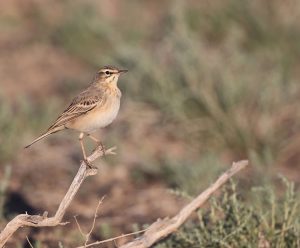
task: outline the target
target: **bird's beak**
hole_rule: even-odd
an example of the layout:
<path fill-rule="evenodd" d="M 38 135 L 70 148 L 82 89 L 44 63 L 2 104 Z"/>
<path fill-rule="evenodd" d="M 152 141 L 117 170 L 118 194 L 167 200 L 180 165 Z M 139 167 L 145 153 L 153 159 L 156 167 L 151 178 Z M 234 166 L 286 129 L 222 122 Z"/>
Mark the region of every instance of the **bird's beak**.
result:
<path fill-rule="evenodd" d="M 126 69 L 121 69 L 119 70 L 118 71 L 119 75 L 120 74 L 128 72 L 128 70 Z"/>

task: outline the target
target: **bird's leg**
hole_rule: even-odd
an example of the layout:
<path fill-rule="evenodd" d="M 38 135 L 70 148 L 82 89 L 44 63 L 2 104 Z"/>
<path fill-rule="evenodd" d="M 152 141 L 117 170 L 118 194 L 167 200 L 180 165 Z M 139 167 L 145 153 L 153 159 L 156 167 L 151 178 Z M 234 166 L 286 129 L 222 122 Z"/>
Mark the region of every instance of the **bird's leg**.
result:
<path fill-rule="evenodd" d="M 89 134 L 87 136 L 91 139 L 96 142 L 97 145 L 100 145 L 104 156 L 105 156 L 105 147 L 101 141 L 95 137 Z"/>
<path fill-rule="evenodd" d="M 84 134 L 82 131 L 79 136 L 79 140 L 81 147 L 84 159 L 84 161 L 90 169 L 91 168 L 92 168 L 90 164 L 87 159 L 86 153 L 83 142 Z"/>

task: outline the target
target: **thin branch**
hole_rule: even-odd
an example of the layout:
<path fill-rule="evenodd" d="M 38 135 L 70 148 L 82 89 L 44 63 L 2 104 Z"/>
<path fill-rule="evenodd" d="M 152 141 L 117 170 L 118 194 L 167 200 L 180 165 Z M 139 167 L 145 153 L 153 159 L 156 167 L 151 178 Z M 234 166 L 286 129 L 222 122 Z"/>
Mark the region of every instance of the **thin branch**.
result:
<path fill-rule="evenodd" d="M 216 191 L 230 179 L 230 178 L 248 165 L 248 160 L 244 160 L 234 163 L 233 163 L 232 167 L 224 173 L 218 178 L 216 182 L 199 195 L 181 210 L 177 215 L 172 218 L 166 218 L 162 220 L 158 220 L 148 227 L 146 232 L 140 237 L 135 240 L 124 245 L 118 248 L 144 248 L 151 247 L 155 243 L 165 237 L 176 231 L 188 218 L 191 214 L 201 207 L 209 198 Z"/>
<path fill-rule="evenodd" d="M 26 239 L 28 243 L 31 248 L 34 248 L 29 239 L 27 235 L 26 238 Z"/>
<path fill-rule="evenodd" d="M 85 237 L 85 242 L 84 247 L 88 247 L 86 246 L 90 238 L 90 236 L 93 231 L 95 227 L 96 220 L 98 216 L 98 212 L 99 208 L 103 201 L 105 197 L 104 195 L 98 202 L 97 206 L 95 211 L 93 220 L 92 225 L 88 233 L 83 233 L 82 229 L 78 221 L 76 216 L 74 216 L 76 223 L 80 232 L 83 237 Z"/>
<path fill-rule="evenodd" d="M 81 228 L 81 227 L 77 219 L 77 218 L 76 214 L 74 217 L 75 221 L 80 233 L 84 238 L 85 236 L 85 235 Z"/>
<path fill-rule="evenodd" d="M 47 217 L 48 213 L 46 212 L 42 215 L 34 215 L 22 214 L 18 215 L 8 223 L 0 234 L 0 247 L 3 247 L 11 236 L 21 227 L 27 226 L 34 227 L 47 227 L 67 224 L 66 222 L 64 223 L 61 222 L 66 211 L 70 204 L 80 187 L 84 180 L 89 176 L 96 175 L 98 171 L 97 168 L 89 168 L 84 161 L 82 161 L 79 169 L 72 183 L 63 199 L 60 204 L 56 213 L 54 217 Z M 104 154 L 101 146 L 98 146 L 93 152 L 87 159 L 90 164 L 98 158 L 103 156 Z M 111 154 L 115 154 L 115 146 L 105 151 L 105 155 Z"/>
<path fill-rule="evenodd" d="M 98 212 L 99 208 L 103 201 L 105 197 L 104 195 L 98 202 L 95 212 L 93 220 L 92 226 L 90 230 L 87 234 L 87 239 L 86 243 L 87 243 L 90 236 L 93 230 L 94 230 L 96 219 L 98 216 Z"/>
<path fill-rule="evenodd" d="M 106 240 L 98 241 L 88 244 L 84 246 L 75 247 L 78 248 L 85 248 L 93 246 L 114 241 L 118 239 L 130 236 L 137 234 L 143 233 L 143 232 L 147 231 L 147 229 L 143 229 L 143 230 L 138 231 L 125 234 L 122 234 L 122 235 L 107 239 Z"/>

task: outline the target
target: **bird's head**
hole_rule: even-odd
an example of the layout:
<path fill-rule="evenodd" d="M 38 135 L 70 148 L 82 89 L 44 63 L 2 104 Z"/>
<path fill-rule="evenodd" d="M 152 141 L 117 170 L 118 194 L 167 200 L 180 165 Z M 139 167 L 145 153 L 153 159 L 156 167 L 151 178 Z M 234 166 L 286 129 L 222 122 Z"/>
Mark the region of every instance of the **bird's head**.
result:
<path fill-rule="evenodd" d="M 123 69 L 118 69 L 117 67 L 111 66 L 104 66 L 97 72 L 97 76 L 96 76 L 98 83 L 113 84 L 117 84 L 117 83 L 119 76 L 123 73 L 125 73 L 129 70 Z"/>

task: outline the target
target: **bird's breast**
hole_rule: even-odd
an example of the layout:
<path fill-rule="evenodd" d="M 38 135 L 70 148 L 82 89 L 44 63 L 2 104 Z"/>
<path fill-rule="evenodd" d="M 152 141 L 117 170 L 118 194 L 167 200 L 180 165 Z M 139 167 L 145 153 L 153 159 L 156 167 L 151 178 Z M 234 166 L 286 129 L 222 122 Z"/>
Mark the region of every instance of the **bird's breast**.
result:
<path fill-rule="evenodd" d="M 119 111 L 120 105 L 120 97 L 116 96 L 110 96 L 103 104 L 99 104 L 99 106 L 97 106 L 91 111 L 79 118 L 74 121 L 71 128 L 87 133 L 91 133 L 95 131 L 100 128 L 106 127 L 108 125 L 112 123 L 112 122 L 116 117 Z"/>
<path fill-rule="evenodd" d="M 99 127 L 104 127 L 110 124 L 116 117 L 119 111 L 120 105 L 120 98 L 118 97 L 113 97 L 113 99 L 108 100 L 107 104 L 102 106 L 96 107 L 95 112 L 95 125 Z"/>

